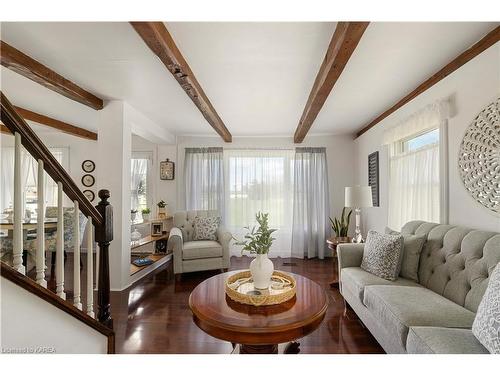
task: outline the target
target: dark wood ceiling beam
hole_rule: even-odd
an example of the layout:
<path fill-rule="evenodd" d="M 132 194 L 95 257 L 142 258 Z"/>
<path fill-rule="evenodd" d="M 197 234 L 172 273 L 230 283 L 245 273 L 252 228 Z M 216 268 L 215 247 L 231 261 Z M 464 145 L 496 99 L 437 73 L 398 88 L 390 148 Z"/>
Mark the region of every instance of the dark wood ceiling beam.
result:
<path fill-rule="evenodd" d="M 0 41 L 0 63 L 5 67 L 36 82 L 41 85 L 66 97 L 97 110 L 103 109 L 103 100 L 99 98 L 42 64 L 3 41 Z"/>
<path fill-rule="evenodd" d="M 19 107 L 15 106 L 15 110 L 26 120 L 32 121 L 45 126 L 53 128 L 65 133 L 82 138 L 96 141 L 98 137 L 97 133 L 78 127 L 56 119 Z"/>
<path fill-rule="evenodd" d="M 231 142 L 233 137 L 216 111 L 178 48 L 163 22 L 129 22 L 150 49 L 157 55 L 179 84 L 200 111 L 204 117 L 216 132 L 222 137 L 225 142 Z"/>
<path fill-rule="evenodd" d="M 11 131 L 2 123 L 0 123 L 0 133 L 11 135 L 12 135 Z"/>
<path fill-rule="evenodd" d="M 437 83 L 452 73 L 500 40 L 500 26 L 495 28 L 479 41 L 463 52 L 433 75 L 423 82 L 412 91 L 401 99 L 394 105 L 378 116 L 356 133 L 356 138 L 363 134 L 387 117 Z"/>
<path fill-rule="evenodd" d="M 300 120 L 294 135 L 294 143 L 301 143 L 307 134 L 334 86 L 358 44 L 362 36 L 370 22 L 338 22 L 336 28 L 329 45 L 324 59 L 317 75 Z"/>
<path fill-rule="evenodd" d="M 90 140 L 96 141 L 98 137 L 97 133 L 72 125 L 64 122 L 41 114 L 19 107 L 14 106 L 15 110 L 26 120 L 32 121 L 44 126 L 50 127 L 67 134 Z M 8 134 L 12 134 L 8 128 L 3 124 L 0 129 L 2 133 Z"/>

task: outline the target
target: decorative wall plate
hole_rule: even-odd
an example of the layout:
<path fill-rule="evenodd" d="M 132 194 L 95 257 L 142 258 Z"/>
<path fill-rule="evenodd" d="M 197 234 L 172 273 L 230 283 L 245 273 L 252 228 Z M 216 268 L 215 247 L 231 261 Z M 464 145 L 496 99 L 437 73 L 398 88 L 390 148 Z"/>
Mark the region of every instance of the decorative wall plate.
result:
<path fill-rule="evenodd" d="M 90 187 L 94 185 L 95 181 L 95 178 L 91 175 L 89 174 L 85 174 L 82 178 L 81 180 L 82 184 L 86 187 Z"/>
<path fill-rule="evenodd" d="M 500 97 L 494 102 L 483 109 L 466 130 L 460 147 L 458 164 L 461 177 L 465 187 L 475 200 L 488 209 L 496 213 L 500 213 Z"/>
<path fill-rule="evenodd" d="M 90 202 L 93 202 L 95 198 L 95 193 L 93 191 L 89 190 L 84 190 L 83 192 L 84 194 Z"/>
<path fill-rule="evenodd" d="M 95 163 L 91 160 L 86 160 L 82 162 L 82 170 L 87 173 L 90 173 L 94 171 L 95 169 Z"/>

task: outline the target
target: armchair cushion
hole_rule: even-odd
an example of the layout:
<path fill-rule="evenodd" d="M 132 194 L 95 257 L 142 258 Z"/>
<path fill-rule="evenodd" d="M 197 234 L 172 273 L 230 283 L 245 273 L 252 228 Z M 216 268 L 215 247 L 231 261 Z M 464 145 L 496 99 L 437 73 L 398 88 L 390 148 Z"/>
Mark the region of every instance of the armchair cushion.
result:
<path fill-rule="evenodd" d="M 217 241 L 204 240 L 198 241 L 191 241 L 185 242 L 183 248 L 182 253 L 182 257 L 184 260 L 191 259 L 214 258 L 217 257 L 222 257 L 223 254 L 222 247 Z"/>
<path fill-rule="evenodd" d="M 221 217 L 196 217 L 194 220 L 194 231 L 193 240 L 197 241 L 202 240 L 211 240 L 213 241 L 217 240 L 216 232 L 218 228 L 221 221 Z"/>

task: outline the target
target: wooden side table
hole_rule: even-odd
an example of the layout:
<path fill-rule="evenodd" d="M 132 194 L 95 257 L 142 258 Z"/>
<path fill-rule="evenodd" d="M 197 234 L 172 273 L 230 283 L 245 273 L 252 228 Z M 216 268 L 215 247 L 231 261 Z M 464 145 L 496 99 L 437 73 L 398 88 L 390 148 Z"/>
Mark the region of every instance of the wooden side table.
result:
<path fill-rule="evenodd" d="M 337 251 L 337 245 L 343 243 L 349 243 L 352 239 L 349 237 L 331 237 L 326 241 L 330 250 L 332 250 L 333 270 L 333 280 L 329 283 L 330 287 L 334 288 L 338 288 L 339 286 L 338 260 Z"/>

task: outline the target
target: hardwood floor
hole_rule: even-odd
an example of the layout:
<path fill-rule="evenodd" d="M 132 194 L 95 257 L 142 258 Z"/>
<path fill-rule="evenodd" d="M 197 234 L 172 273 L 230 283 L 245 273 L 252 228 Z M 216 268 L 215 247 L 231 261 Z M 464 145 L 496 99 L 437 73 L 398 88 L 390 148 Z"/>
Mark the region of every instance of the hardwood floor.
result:
<path fill-rule="evenodd" d="M 218 273 L 218 271 L 202 272 L 183 274 L 181 280 L 176 283 L 173 271 L 172 262 L 170 261 L 124 291 L 111 293 L 111 314 L 113 318 L 116 337 L 116 353 L 151 353 L 188 354 L 219 353 L 226 354 L 232 351 L 231 344 L 212 337 L 205 333 L 194 324 L 188 302 L 191 291 L 203 280 Z M 307 277 L 319 283 L 325 290 L 329 299 L 329 305 L 325 318 L 317 330 L 300 340 L 300 353 L 325 354 L 362 353 L 385 353 L 370 333 L 361 323 L 351 309 L 345 317 L 343 299 L 338 290 L 330 288 L 329 283 L 332 278 L 332 259 L 328 258 L 324 260 L 314 259 L 308 260 L 279 258 L 273 260 L 276 269 L 293 272 Z M 67 299 L 71 301 L 73 294 L 73 284 L 72 280 L 73 258 L 70 252 L 65 265 L 66 282 L 65 287 Z M 247 269 L 252 258 L 244 257 L 231 257 L 231 270 Z M 50 258 L 46 261 L 49 266 L 46 272 L 49 288 L 55 290 L 54 270 L 50 265 Z M 82 304 L 86 305 L 86 285 L 82 282 Z M 86 254 L 82 254 L 82 264 L 86 266 Z M 97 313 L 97 296 L 94 295 L 94 307 Z M 85 280 L 85 266 L 82 270 L 82 280 Z M 28 274 L 34 279 L 34 269 Z"/>
<path fill-rule="evenodd" d="M 175 282 L 171 261 L 124 291 L 111 293 L 112 314 L 116 336 L 116 353 L 230 353 L 232 349 L 231 344 L 212 337 L 206 334 L 193 323 L 191 311 L 188 306 L 189 295 L 196 285 L 217 272 L 203 272 L 184 274 L 179 282 Z M 351 310 L 345 318 L 343 300 L 339 292 L 330 288 L 328 284 L 332 276 L 332 259 L 318 260 L 283 259 L 279 258 L 273 260 L 277 269 L 297 273 L 310 278 L 325 288 L 329 299 L 329 307 L 324 320 L 318 329 L 311 334 L 299 340 L 301 353 L 383 353 L 383 350 L 369 332 L 360 322 Z M 230 270 L 248 268 L 251 258 L 245 257 L 240 258 L 232 257 Z"/>

